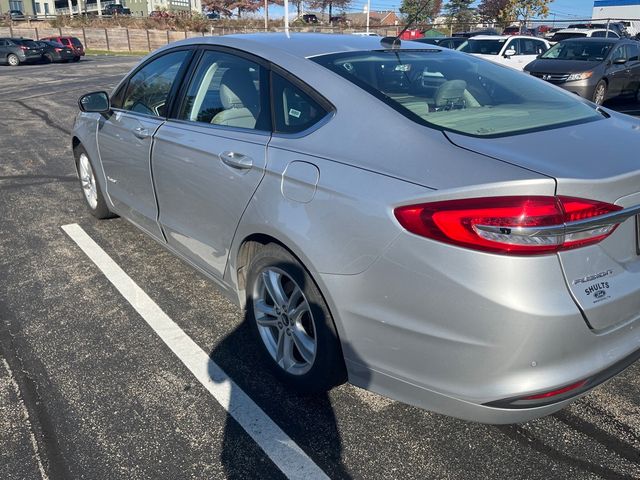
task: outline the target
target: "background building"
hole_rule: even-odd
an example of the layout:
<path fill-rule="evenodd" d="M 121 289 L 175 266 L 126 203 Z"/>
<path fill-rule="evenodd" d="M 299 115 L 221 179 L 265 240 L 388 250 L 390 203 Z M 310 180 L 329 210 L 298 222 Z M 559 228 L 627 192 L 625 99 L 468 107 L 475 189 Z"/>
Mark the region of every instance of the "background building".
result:
<path fill-rule="evenodd" d="M 594 19 L 602 19 L 606 18 L 621 19 L 633 19 L 640 20 L 640 0 L 595 0 L 593 8 L 592 17 Z"/>
<path fill-rule="evenodd" d="M 3 15 L 10 10 L 20 10 L 24 15 L 32 17 L 42 17 L 55 15 L 54 0 L 0 0 L 0 15 Z"/>
<path fill-rule="evenodd" d="M 164 11 L 176 13 L 185 12 L 201 13 L 201 0 L 101 0 L 100 5 L 103 11 L 107 5 L 114 4 L 120 4 L 130 9 L 132 15 L 137 16 L 147 16 L 153 11 Z M 74 14 L 82 12 L 92 13 L 96 13 L 98 10 L 97 0 L 55 0 L 55 10 L 58 15 L 69 15 L 69 7 Z M 15 0 L 0 0 L 2 2 Z"/>

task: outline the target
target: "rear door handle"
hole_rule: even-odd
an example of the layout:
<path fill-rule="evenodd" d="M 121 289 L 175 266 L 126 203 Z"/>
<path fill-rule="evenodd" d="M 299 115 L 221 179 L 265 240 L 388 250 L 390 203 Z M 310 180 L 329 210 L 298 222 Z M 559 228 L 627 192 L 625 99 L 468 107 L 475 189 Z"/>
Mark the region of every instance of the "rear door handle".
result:
<path fill-rule="evenodd" d="M 133 131 L 134 135 L 139 138 L 143 139 L 149 137 L 149 131 L 147 128 L 141 127 L 137 127 L 133 129 Z"/>
<path fill-rule="evenodd" d="M 253 165 L 253 160 L 249 156 L 239 153 L 230 151 L 226 151 L 219 154 L 222 162 L 231 167 L 237 169 L 251 169 Z"/>

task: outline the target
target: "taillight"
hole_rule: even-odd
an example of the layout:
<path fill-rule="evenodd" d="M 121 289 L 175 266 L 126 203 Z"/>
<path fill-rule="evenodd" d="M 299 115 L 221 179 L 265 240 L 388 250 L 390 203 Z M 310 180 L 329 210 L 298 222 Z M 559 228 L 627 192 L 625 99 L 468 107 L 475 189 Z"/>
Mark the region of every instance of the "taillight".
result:
<path fill-rule="evenodd" d="M 597 201 L 561 196 L 509 196 L 453 200 L 398 207 L 393 212 L 401 225 L 412 233 L 446 243 L 483 251 L 506 254 L 525 255 L 546 254 L 596 243 L 604 239 L 614 231 L 618 224 L 614 222 L 598 222 L 597 218 L 619 210 L 623 207 Z"/>
<path fill-rule="evenodd" d="M 64 50 L 61 48 L 56 48 L 58 47 L 54 48 L 54 51 L 57 52 L 61 52 Z"/>
<path fill-rule="evenodd" d="M 20 46 L 19 48 L 24 51 L 30 50 L 29 49 L 29 47 L 24 46 Z"/>

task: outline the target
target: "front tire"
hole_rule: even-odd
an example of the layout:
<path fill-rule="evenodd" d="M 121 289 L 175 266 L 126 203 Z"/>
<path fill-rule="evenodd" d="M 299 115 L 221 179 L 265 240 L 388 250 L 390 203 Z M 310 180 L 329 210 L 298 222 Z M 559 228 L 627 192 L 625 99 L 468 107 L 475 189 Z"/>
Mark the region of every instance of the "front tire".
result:
<path fill-rule="evenodd" d="M 91 214 L 98 219 L 102 219 L 111 218 L 115 216 L 109 209 L 106 202 L 96 177 L 94 169 L 86 151 L 81 145 L 74 149 L 74 154 L 76 161 L 76 166 L 85 202 Z"/>
<path fill-rule="evenodd" d="M 605 80 L 600 80 L 597 84 L 594 90 L 592 101 L 598 105 L 602 105 L 606 98 L 607 88 L 607 84 Z"/>
<path fill-rule="evenodd" d="M 16 66 L 20 65 L 20 60 L 17 55 L 13 54 L 9 54 L 7 57 L 7 62 L 9 66 Z"/>
<path fill-rule="evenodd" d="M 262 348 L 265 359 L 279 379 L 289 386 L 303 393 L 323 392 L 346 381 L 346 371 L 338 337 L 329 309 L 314 281 L 297 259 L 281 246 L 273 243 L 260 248 L 250 261 L 247 278 L 247 311 L 249 320 Z"/>

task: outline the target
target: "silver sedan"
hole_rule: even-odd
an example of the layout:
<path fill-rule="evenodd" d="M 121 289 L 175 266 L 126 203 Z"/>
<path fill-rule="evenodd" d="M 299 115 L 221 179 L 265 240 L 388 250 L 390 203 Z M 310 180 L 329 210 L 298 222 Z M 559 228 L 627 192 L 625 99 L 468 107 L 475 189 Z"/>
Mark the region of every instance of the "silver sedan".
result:
<path fill-rule="evenodd" d="M 640 212 L 640 123 L 635 119 L 604 109 L 519 72 L 453 51 L 417 43 L 344 35 L 266 34 L 191 39 L 170 45 L 149 55 L 109 94 L 99 91 L 82 97 L 73 136 L 73 151 L 86 202 L 95 217 L 123 216 L 211 279 L 246 311 L 266 361 L 285 383 L 305 391 L 322 391 L 346 381 L 384 395 L 459 418 L 492 423 L 518 422 L 552 413 L 619 372 L 640 357 L 640 249 L 637 217 Z"/>

